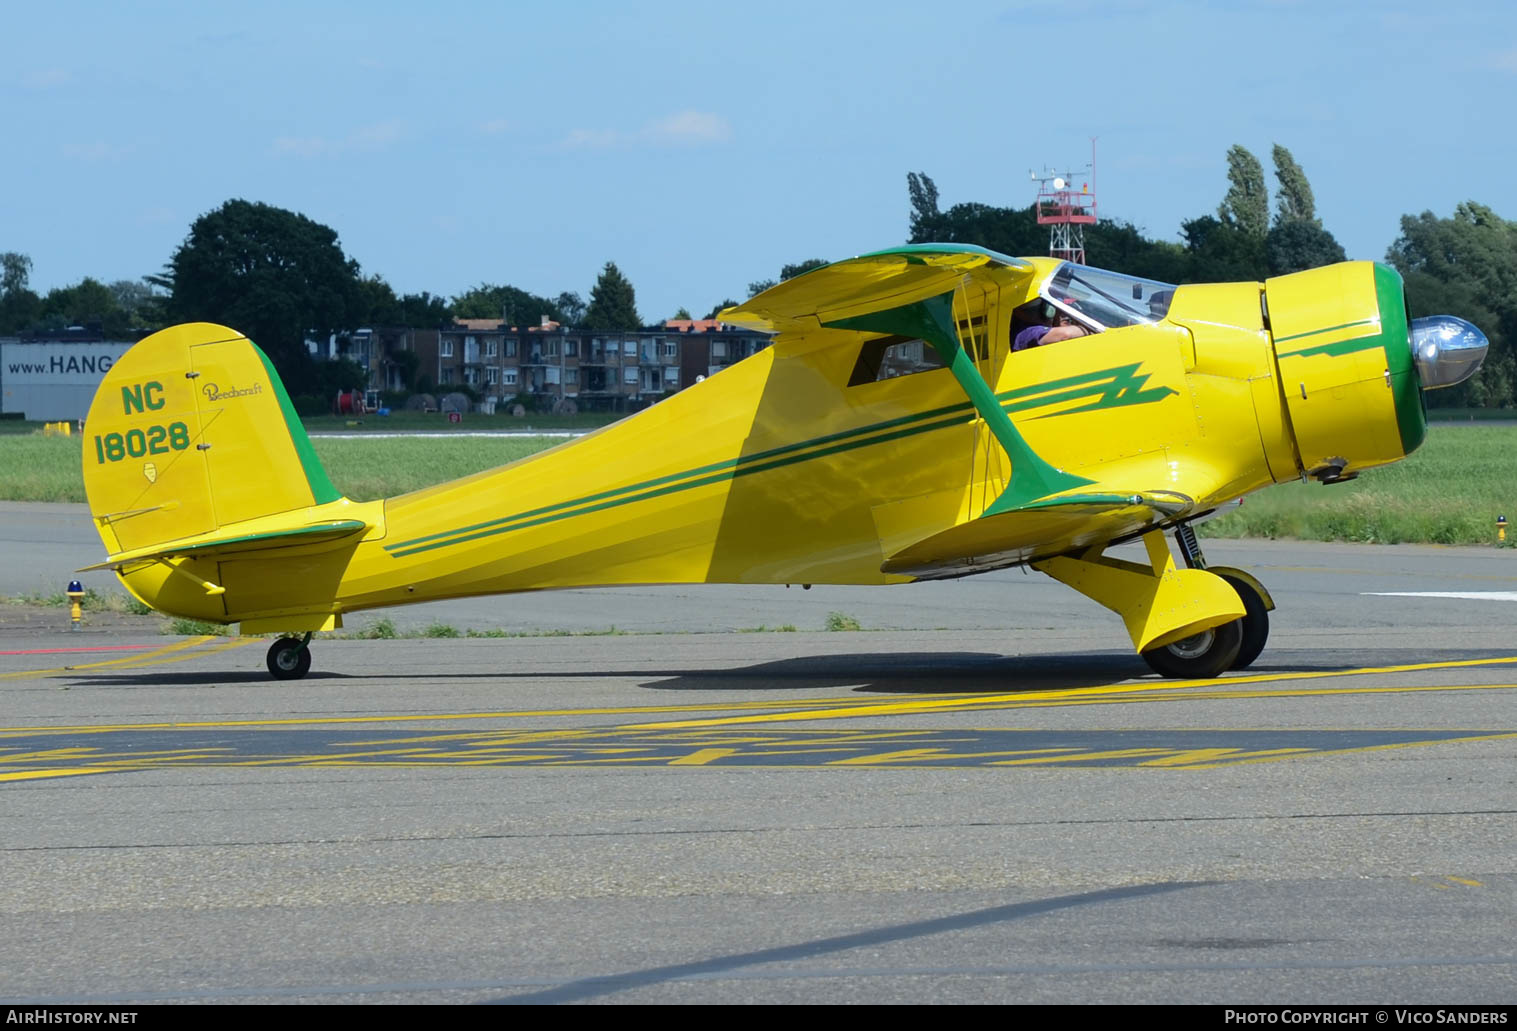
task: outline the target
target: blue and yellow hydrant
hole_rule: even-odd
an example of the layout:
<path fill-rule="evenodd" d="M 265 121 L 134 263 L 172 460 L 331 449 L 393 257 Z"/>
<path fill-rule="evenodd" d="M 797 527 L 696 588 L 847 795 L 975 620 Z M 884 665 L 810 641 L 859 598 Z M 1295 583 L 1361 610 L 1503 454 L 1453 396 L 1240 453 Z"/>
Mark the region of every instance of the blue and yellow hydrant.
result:
<path fill-rule="evenodd" d="M 1506 538 L 1506 529 L 1507 521 L 1505 515 L 1498 515 L 1496 522 L 1498 535 L 1498 542 L 1505 542 Z"/>
<path fill-rule="evenodd" d="M 77 631 L 81 629 L 82 621 L 82 603 L 86 592 L 79 580 L 71 580 L 68 585 L 66 593 L 70 600 L 71 622 L 71 630 Z"/>

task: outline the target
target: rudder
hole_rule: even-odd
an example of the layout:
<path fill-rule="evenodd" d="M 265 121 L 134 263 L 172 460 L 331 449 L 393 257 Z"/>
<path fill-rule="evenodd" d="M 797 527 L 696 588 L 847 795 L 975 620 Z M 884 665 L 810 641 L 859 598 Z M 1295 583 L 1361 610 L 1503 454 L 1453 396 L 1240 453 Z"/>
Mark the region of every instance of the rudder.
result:
<path fill-rule="evenodd" d="M 341 499 L 322 468 L 284 388 L 267 357 L 252 341 L 231 329 L 207 322 L 171 327 L 137 342 L 109 371 L 97 391 L 87 418 L 83 443 L 83 475 L 89 506 L 108 553 L 118 554 L 210 532 L 252 518 L 313 507 Z"/>

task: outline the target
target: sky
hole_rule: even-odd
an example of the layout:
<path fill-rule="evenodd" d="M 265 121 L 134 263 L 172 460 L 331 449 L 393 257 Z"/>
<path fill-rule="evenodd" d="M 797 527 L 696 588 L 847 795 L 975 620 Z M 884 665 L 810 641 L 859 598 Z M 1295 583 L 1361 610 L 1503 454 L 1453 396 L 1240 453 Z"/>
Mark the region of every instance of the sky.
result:
<path fill-rule="evenodd" d="M 509 284 L 540 295 L 589 291 L 610 260 L 635 286 L 639 312 L 651 323 L 685 307 L 699 316 L 795 261 L 844 258 L 904 242 L 908 234 L 907 172 L 926 172 L 938 186 L 942 208 L 962 201 L 1023 208 L 1035 198 L 1032 170 L 1084 171 L 1095 153 L 1094 185 L 1101 215 L 1129 221 L 1151 238 L 1178 240 L 1182 220 L 1214 212 L 1226 191 L 1226 150 L 1239 143 L 1261 159 L 1273 190 L 1271 146 L 1287 146 L 1311 181 L 1319 216 L 1352 258 L 1383 259 L 1404 214 L 1452 215 L 1456 203 L 1473 199 L 1517 220 L 1517 139 L 1511 113 L 1517 92 L 1517 3 L 1325 0 L 980 2 L 658 2 L 251 2 L 10 3 L 0 19 L 0 246 L 31 256 L 33 290 L 158 274 L 199 216 L 236 197 L 291 209 L 336 230 L 345 253 L 400 292 L 455 296 L 480 283 Z"/>

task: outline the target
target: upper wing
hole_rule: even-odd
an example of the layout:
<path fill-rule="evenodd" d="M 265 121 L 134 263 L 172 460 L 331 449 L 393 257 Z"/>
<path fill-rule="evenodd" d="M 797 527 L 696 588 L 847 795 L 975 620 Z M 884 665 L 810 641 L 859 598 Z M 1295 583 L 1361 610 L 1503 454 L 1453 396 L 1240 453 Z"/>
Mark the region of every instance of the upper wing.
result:
<path fill-rule="evenodd" d="M 777 332 L 810 329 L 858 315 L 899 306 L 926 297 L 952 290 L 968 274 L 1007 286 L 1030 275 L 1036 267 L 1030 262 L 969 245 L 941 244 L 918 244 L 883 250 L 818 268 L 786 281 L 720 313 L 720 320 L 749 328 Z"/>

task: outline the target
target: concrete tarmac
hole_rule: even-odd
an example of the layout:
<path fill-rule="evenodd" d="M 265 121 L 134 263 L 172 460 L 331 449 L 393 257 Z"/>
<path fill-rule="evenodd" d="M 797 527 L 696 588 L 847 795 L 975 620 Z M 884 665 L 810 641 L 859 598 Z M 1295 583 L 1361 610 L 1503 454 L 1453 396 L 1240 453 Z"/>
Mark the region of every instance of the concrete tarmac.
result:
<path fill-rule="evenodd" d="M 694 588 L 564 592 L 433 606 L 423 621 L 527 633 L 618 628 L 617 634 L 476 639 L 316 640 L 310 677 L 274 683 L 263 670 L 262 640 L 163 637 L 151 618 L 66 632 L 41 622 L 0 624 L 0 1001 L 131 1006 L 165 1002 L 1040 1002 L 1510 1006 L 1517 998 L 1517 639 L 1517 553 L 1504 550 L 1207 542 L 1209 559 L 1255 571 L 1275 595 L 1271 642 L 1253 669 L 1210 681 L 1160 681 L 1130 651 L 1117 618 L 1044 577 L 1016 572 L 897 588 Z M 0 506 L 4 594 L 80 549 L 70 506 Z M 823 632 L 829 611 L 849 614 L 864 632 Z M 797 632 L 736 632 L 790 624 Z"/>

